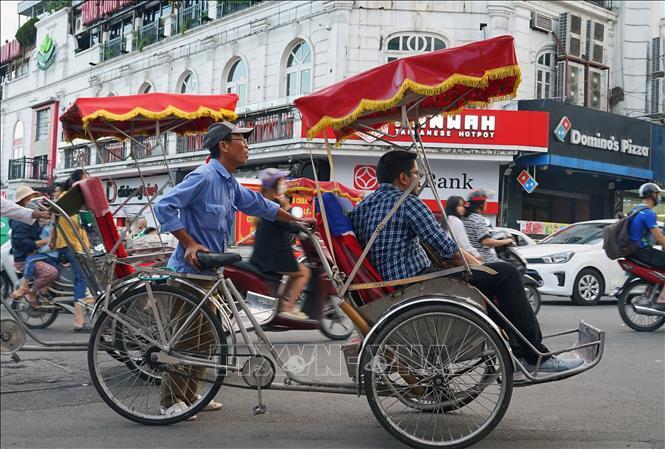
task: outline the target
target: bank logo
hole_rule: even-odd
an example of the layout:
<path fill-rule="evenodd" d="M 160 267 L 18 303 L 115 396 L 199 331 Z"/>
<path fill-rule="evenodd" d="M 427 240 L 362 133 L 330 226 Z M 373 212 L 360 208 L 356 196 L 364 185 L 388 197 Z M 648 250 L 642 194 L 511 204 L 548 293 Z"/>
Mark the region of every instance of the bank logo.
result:
<path fill-rule="evenodd" d="M 554 132 L 555 135 L 560 142 L 564 142 L 565 138 L 572 126 L 571 122 L 566 115 L 564 116 L 559 123 L 555 129 Z"/>
<path fill-rule="evenodd" d="M 46 70 L 52 65 L 55 60 L 55 45 L 51 37 L 47 34 L 44 38 L 36 53 L 37 67 L 41 70 Z"/>
<path fill-rule="evenodd" d="M 378 183 L 375 166 L 369 165 L 359 165 L 354 168 L 354 188 L 362 190 L 374 190 L 378 187 Z"/>

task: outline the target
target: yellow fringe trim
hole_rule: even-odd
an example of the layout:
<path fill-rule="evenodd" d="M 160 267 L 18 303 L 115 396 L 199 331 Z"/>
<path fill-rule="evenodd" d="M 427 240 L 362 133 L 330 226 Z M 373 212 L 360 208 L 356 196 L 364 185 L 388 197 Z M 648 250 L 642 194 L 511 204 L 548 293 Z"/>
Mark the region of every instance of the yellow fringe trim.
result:
<path fill-rule="evenodd" d="M 326 193 L 335 193 L 339 196 L 346 198 L 357 203 L 363 199 L 359 197 L 354 197 L 344 192 L 337 188 L 330 190 L 322 190 Z M 286 188 L 286 193 L 290 194 L 296 192 L 308 192 L 312 194 L 316 194 L 317 190 L 313 188 L 297 186 L 297 187 Z"/>
<path fill-rule="evenodd" d="M 97 111 L 82 118 L 83 129 L 86 129 L 89 122 L 101 117 L 111 121 L 125 121 L 130 120 L 140 115 L 148 119 L 159 120 L 174 115 L 179 118 L 192 120 L 204 117 L 211 117 L 217 120 L 235 120 L 237 116 L 236 112 L 226 109 L 214 110 L 210 108 L 202 106 L 193 112 L 185 112 L 180 109 L 170 105 L 165 109 L 158 112 L 150 111 L 140 107 L 137 107 L 126 113 L 122 114 L 115 114 L 103 109 Z"/>
<path fill-rule="evenodd" d="M 521 80 L 521 72 L 518 64 L 486 71 L 481 77 L 458 74 L 454 74 L 438 85 L 432 86 L 417 83 L 409 79 L 403 81 L 398 91 L 392 98 L 385 100 L 373 100 L 362 98 L 357 108 L 349 114 L 340 118 L 336 118 L 325 115 L 307 132 L 308 140 L 312 139 L 330 125 L 336 131 L 352 123 L 369 111 L 386 111 L 396 106 L 404 97 L 410 91 L 423 95 L 431 96 L 443 93 L 458 85 L 476 88 L 488 88 L 490 80 L 504 79 L 516 75 L 516 80 L 511 94 L 491 97 L 486 101 L 468 102 L 464 105 L 485 106 L 492 102 L 514 98 Z M 461 108 L 454 111 L 445 111 L 447 115 L 456 112 Z M 342 141 L 338 141 L 337 145 Z"/>

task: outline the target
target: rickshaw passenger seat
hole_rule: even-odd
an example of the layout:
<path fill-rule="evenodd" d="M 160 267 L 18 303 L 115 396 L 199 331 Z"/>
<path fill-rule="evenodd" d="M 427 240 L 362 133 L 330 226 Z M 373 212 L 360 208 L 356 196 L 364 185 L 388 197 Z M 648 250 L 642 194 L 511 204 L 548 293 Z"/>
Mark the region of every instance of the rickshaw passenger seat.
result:
<path fill-rule="evenodd" d="M 329 248 L 333 253 L 339 269 L 347 275 L 351 273 L 363 250 L 352 229 L 350 220 L 344 212 L 339 199 L 335 194 L 327 192 L 322 195 L 331 236 L 331 240 L 333 248 Z M 359 305 L 363 305 L 392 293 L 395 290 L 391 287 L 375 288 L 353 291 L 352 295 Z M 369 260 L 365 259 L 353 280 L 352 284 L 379 282 L 383 280 Z M 329 244 L 321 213 L 319 211 L 316 215 L 317 223 L 317 230 L 323 238 L 324 243 Z"/>

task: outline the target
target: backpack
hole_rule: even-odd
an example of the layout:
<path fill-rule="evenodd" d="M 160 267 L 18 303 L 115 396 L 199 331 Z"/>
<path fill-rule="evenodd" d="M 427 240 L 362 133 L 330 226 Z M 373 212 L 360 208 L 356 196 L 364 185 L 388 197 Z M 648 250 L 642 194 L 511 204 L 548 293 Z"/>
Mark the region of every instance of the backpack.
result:
<path fill-rule="evenodd" d="M 636 214 L 648 208 L 646 206 L 634 210 L 627 216 L 607 226 L 603 230 L 603 248 L 609 258 L 613 260 L 629 256 L 636 251 L 637 246 L 630 237 L 630 223 Z"/>

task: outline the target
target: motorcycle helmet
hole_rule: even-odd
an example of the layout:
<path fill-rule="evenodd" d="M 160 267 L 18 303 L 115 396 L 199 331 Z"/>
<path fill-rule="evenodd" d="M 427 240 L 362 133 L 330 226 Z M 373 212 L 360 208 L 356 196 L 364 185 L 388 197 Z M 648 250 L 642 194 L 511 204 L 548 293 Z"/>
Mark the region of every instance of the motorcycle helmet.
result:
<path fill-rule="evenodd" d="M 640 198 L 652 198 L 653 194 L 657 194 L 655 200 L 656 205 L 660 204 L 661 200 L 661 195 L 663 191 L 657 184 L 649 182 L 644 184 L 640 186 L 639 190 L 639 194 Z"/>

